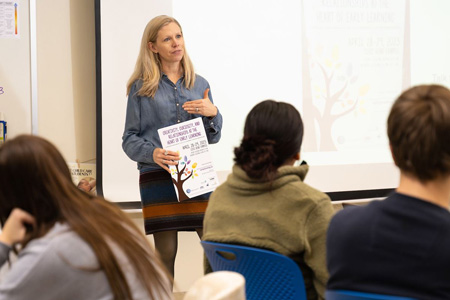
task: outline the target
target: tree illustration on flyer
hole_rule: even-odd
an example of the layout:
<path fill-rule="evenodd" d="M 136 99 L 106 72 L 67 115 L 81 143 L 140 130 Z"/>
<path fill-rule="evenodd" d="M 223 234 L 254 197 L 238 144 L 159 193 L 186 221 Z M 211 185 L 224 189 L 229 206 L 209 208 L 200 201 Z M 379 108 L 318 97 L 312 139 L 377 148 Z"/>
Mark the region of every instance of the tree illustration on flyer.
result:
<path fill-rule="evenodd" d="M 188 160 L 188 157 L 185 155 L 183 159 L 179 163 L 179 164 L 174 167 L 170 167 L 172 177 L 172 181 L 176 188 L 177 193 L 179 201 L 183 201 L 184 200 L 189 199 L 184 190 L 183 185 L 187 180 L 191 179 L 195 179 L 198 175 L 196 168 L 198 163 L 193 163 L 191 166 L 191 160 Z M 191 190 L 189 188 L 185 191 L 190 194 Z"/>
<path fill-rule="evenodd" d="M 178 153 L 180 158 L 177 165 L 170 165 L 169 167 L 172 178 L 173 185 L 179 201 L 182 201 L 213 191 L 219 183 L 217 175 L 214 169 L 204 126 L 201 118 L 197 118 L 185 122 L 159 129 L 158 132 L 162 146 L 166 150 L 174 151 Z"/>

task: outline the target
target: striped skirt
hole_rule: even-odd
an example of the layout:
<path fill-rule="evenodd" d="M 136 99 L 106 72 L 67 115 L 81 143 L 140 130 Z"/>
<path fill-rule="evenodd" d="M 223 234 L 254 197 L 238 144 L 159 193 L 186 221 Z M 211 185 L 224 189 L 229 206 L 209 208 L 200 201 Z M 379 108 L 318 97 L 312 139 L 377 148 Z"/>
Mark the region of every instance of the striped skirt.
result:
<path fill-rule="evenodd" d="M 140 173 L 139 183 L 142 207 L 146 234 L 151 234 L 156 232 L 172 230 L 183 231 L 192 231 L 198 228 L 202 228 L 204 215 L 207 205 L 210 193 L 204 194 L 191 199 L 178 202 L 175 190 L 170 174 L 164 170 L 153 170 L 145 171 L 145 170 Z"/>

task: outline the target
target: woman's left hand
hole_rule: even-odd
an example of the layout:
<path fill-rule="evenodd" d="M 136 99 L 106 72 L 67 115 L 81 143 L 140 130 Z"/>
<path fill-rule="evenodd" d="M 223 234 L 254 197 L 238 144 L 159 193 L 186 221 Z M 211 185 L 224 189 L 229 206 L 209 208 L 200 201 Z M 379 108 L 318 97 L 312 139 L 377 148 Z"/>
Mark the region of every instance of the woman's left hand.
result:
<path fill-rule="evenodd" d="M 208 117 L 215 117 L 217 114 L 217 109 L 214 105 L 210 100 L 208 96 L 209 90 L 209 88 L 204 91 L 204 98 L 195 100 L 189 101 L 184 104 L 183 105 L 183 109 L 189 113 L 192 114 L 197 114 Z"/>

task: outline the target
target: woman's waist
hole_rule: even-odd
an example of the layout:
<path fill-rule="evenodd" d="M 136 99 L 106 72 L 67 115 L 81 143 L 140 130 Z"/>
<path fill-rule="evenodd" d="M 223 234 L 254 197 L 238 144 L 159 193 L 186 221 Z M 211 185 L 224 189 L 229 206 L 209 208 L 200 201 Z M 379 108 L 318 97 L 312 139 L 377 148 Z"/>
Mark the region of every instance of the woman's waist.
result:
<path fill-rule="evenodd" d="M 137 163 L 139 172 L 142 173 L 152 171 L 163 171 L 167 172 L 157 164 L 155 163 L 143 163 L 139 162 Z"/>

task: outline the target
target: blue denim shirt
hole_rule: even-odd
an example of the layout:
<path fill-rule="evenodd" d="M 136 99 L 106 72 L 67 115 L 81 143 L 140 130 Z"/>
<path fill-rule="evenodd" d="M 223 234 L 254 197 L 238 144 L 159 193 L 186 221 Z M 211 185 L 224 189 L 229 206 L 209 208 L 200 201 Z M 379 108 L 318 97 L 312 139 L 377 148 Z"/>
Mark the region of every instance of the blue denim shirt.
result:
<path fill-rule="evenodd" d="M 127 106 L 125 127 L 122 139 L 122 148 L 129 158 L 138 163 L 138 169 L 146 168 L 151 169 L 163 169 L 153 161 L 153 152 L 155 148 L 162 148 L 162 147 L 157 131 L 158 129 L 199 117 L 200 115 L 187 113 L 182 107 L 185 102 L 193 100 L 202 99 L 205 89 L 210 88 L 209 83 L 202 77 L 196 74 L 196 79 L 194 87 L 190 89 L 185 88 L 183 82 L 183 77 L 175 84 L 165 75 L 163 75 L 154 98 L 136 95 L 142 85 L 142 81 L 138 80 L 134 83 L 129 93 Z M 216 143 L 220 140 L 222 124 L 222 116 L 218 110 L 217 115 L 211 119 L 208 117 L 202 117 L 207 137 L 210 144 Z M 211 89 L 209 92 L 209 99 L 212 101 Z"/>

